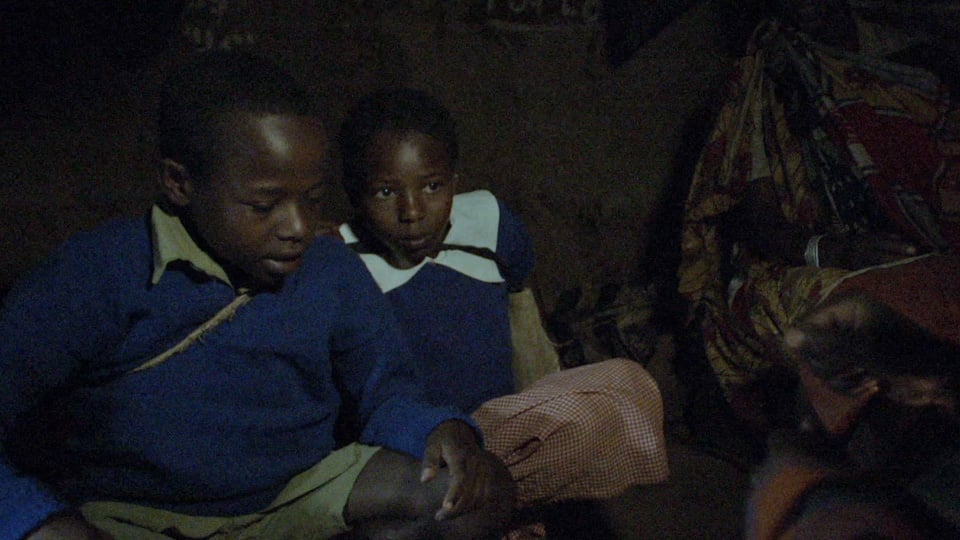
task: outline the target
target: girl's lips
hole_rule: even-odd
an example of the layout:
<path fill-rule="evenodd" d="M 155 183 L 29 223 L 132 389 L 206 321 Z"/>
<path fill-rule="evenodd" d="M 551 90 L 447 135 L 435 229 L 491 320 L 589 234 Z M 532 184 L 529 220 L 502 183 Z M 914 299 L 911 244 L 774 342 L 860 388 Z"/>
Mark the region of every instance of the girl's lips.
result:
<path fill-rule="evenodd" d="M 422 249 L 428 246 L 429 242 L 429 238 L 425 236 L 424 237 L 410 238 L 403 238 L 398 240 L 398 243 L 406 249 L 409 250 L 413 250 L 413 251 Z"/>

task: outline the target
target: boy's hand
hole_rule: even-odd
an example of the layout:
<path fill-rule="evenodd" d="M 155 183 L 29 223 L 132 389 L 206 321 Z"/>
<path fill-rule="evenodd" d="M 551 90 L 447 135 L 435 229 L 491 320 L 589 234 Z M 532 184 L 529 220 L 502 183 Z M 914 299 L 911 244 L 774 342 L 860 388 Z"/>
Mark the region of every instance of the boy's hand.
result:
<path fill-rule="evenodd" d="M 437 520 L 448 519 L 476 508 L 491 498 L 496 491 L 493 486 L 494 482 L 501 481 L 504 477 L 509 478 L 509 473 L 501 461 L 492 454 L 483 450 L 479 445 L 473 429 L 466 423 L 456 420 L 449 420 L 438 425 L 428 438 L 424 455 L 421 482 L 428 482 L 435 478 L 442 467 L 446 466 L 449 470 L 450 484 L 440 509 L 435 516 Z"/>
<path fill-rule="evenodd" d="M 52 516 L 23 540 L 113 540 L 111 535 L 92 526 L 78 512 L 69 511 Z"/>

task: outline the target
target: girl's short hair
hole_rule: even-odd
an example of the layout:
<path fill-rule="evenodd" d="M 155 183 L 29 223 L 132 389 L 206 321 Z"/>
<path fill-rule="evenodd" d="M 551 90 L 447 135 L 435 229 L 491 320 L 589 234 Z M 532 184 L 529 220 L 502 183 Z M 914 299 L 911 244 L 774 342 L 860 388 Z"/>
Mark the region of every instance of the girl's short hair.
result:
<path fill-rule="evenodd" d="M 318 116 L 317 103 L 293 77 L 271 61 L 247 52 L 231 50 L 215 50 L 203 53 L 189 62 L 174 68 L 167 76 L 161 88 L 158 116 L 158 148 L 162 158 L 169 158 L 186 167 L 191 176 L 197 179 L 207 179 L 221 163 L 224 150 L 231 134 L 223 127 L 230 115 L 238 113 L 303 115 Z"/>
<path fill-rule="evenodd" d="M 342 184 L 352 203 L 356 205 L 368 174 L 366 152 L 373 138 L 382 131 L 416 132 L 428 135 L 444 143 L 447 148 L 451 167 L 455 166 L 458 158 L 458 143 L 456 125 L 448 110 L 435 97 L 421 90 L 400 87 L 383 89 L 361 99 L 350 112 L 342 124 L 338 138 L 342 161 Z"/>

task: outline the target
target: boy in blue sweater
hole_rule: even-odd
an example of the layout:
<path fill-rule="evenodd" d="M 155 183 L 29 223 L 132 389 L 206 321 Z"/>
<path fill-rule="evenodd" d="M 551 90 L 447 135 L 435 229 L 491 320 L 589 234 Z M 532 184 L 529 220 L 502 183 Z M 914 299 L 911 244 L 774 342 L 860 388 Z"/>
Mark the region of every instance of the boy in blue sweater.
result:
<path fill-rule="evenodd" d="M 172 74 L 162 92 L 159 131 L 162 200 L 143 218 L 119 220 L 71 239 L 8 294 L 0 319 L 0 539 L 87 538 L 497 538 L 512 509 L 514 487 L 503 463 L 481 448 L 473 421 L 452 409 L 425 404 L 398 358 L 405 352 L 397 327 L 378 289 L 354 253 L 335 240 L 316 237 L 329 143 L 310 97 L 273 64 L 241 53 L 212 53 Z M 359 442 L 336 448 L 333 434 L 342 396 L 356 402 L 361 420 Z"/>

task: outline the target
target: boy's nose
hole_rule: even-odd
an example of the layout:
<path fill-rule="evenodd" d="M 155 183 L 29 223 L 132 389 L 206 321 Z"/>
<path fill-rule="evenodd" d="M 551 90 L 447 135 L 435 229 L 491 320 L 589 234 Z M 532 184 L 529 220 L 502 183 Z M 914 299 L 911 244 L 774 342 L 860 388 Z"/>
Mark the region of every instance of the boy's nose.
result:
<path fill-rule="evenodd" d="M 418 193 L 405 193 L 399 200 L 399 217 L 402 222 L 413 222 L 422 219 L 424 215 L 423 203 Z"/>
<path fill-rule="evenodd" d="M 292 204 L 284 214 L 278 225 L 277 234 L 281 239 L 298 241 L 304 239 L 311 233 L 312 223 L 311 216 L 309 212 L 298 205 Z"/>

